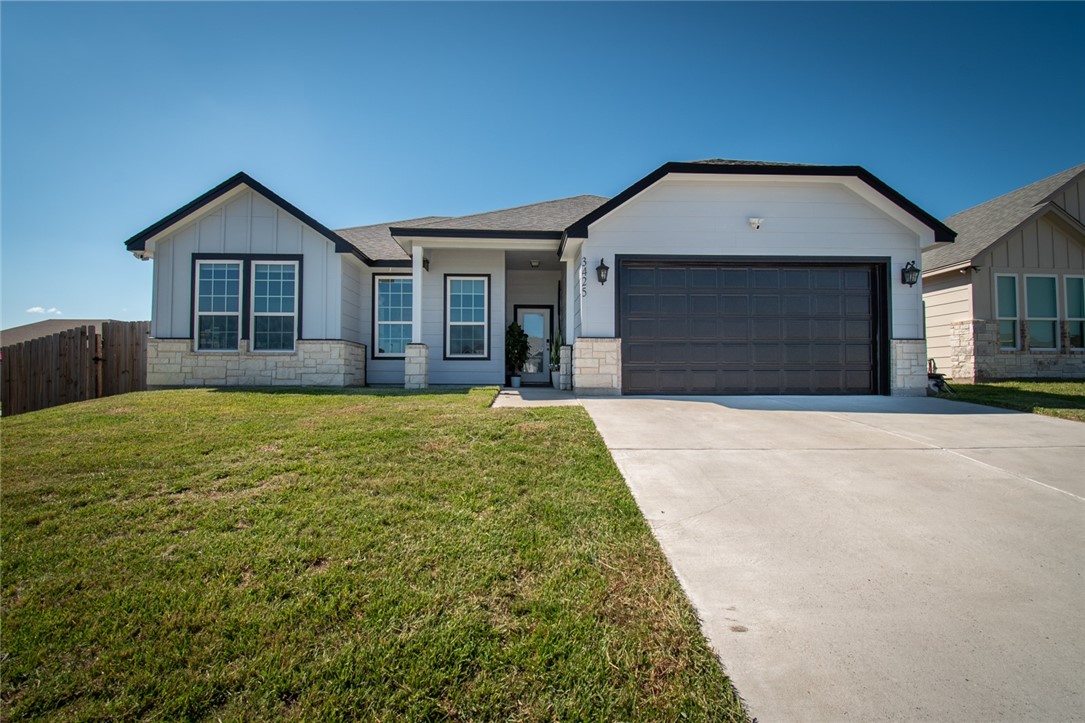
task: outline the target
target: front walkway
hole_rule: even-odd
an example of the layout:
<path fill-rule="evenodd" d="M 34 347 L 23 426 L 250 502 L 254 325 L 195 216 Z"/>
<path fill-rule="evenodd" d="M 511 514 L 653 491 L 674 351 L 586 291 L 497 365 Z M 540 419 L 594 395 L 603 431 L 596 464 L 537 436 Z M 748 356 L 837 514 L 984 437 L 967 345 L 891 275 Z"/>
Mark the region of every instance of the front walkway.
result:
<path fill-rule="evenodd" d="M 549 386 L 545 387 L 521 387 L 517 389 L 504 386 L 493 403 L 492 407 L 532 407 L 555 406 L 573 406 L 581 404 L 580 400 L 570 391 L 561 391 Z"/>
<path fill-rule="evenodd" d="M 1085 424 L 937 399 L 869 397 L 624 398 L 582 399 L 702 620 L 704 629 L 753 715 L 764 721 L 907 721 L 1083 720 L 1085 688 Z"/>

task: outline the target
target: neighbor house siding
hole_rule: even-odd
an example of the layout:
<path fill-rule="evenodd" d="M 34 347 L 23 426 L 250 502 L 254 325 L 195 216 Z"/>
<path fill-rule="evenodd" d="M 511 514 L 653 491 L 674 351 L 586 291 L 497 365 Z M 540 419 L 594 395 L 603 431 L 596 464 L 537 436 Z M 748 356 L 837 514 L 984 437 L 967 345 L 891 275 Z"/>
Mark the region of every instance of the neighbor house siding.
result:
<path fill-rule="evenodd" d="M 194 254 L 224 254 L 249 255 L 302 254 L 301 339 L 338 339 L 341 335 L 341 259 L 327 239 L 253 192 L 242 191 L 155 243 L 151 336 L 157 338 L 190 338 L 192 326 L 192 260 Z"/>
<path fill-rule="evenodd" d="M 1085 223 L 1085 180 L 1079 180 L 1073 183 L 1068 184 L 1062 189 L 1051 197 L 1052 201 L 1080 222 Z"/>
<path fill-rule="evenodd" d="M 917 339 L 924 336 L 920 285 L 910 288 L 899 283 L 900 269 L 909 261 L 919 261 L 921 236 L 845 186 L 830 182 L 790 182 L 712 177 L 700 179 L 664 179 L 591 226 L 583 251 L 592 267 L 602 257 L 613 269 L 615 254 L 771 257 L 885 257 L 890 259 L 892 338 Z M 589 273 L 580 336 L 605 337 L 615 334 L 615 283 L 601 287 L 594 273 Z M 749 217 L 765 219 L 758 231 L 750 227 Z"/>
<path fill-rule="evenodd" d="M 422 341 L 429 346 L 429 384 L 434 385 L 475 384 L 499 384 L 504 382 L 504 339 L 506 300 L 504 250 L 449 250 L 425 249 L 425 256 L 430 259 L 429 271 L 423 273 L 423 302 Z M 489 275 L 489 360 L 444 359 L 445 291 L 445 274 L 476 276 Z"/>
<path fill-rule="evenodd" d="M 952 366 L 952 352 L 953 348 L 951 331 L 953 322 L 965 321 L 972 318 L 972 299 L 971 270 L 964 274 L 954 271 L 943 275 L 923 280 L 923 296 L 925 307 L 927 343 L 927 356 L 935 360 L 940 371 L 948 373 Z"/>

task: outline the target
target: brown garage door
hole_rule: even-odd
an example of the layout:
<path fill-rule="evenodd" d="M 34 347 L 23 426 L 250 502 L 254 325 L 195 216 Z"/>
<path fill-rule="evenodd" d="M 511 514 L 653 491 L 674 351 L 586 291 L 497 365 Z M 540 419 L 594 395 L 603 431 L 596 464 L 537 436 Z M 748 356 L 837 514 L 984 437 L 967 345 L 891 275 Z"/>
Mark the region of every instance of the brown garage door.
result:
<path fill-rule="evenodd" d="M 881 309 L 877 264 L 782 264 L 705 262 L 701 263 L 622 259 L 619 268 L 619 324 L 622 341 L 622 386 L 625 394 L 876 394 L 882 382 L 877 340 Z"/>

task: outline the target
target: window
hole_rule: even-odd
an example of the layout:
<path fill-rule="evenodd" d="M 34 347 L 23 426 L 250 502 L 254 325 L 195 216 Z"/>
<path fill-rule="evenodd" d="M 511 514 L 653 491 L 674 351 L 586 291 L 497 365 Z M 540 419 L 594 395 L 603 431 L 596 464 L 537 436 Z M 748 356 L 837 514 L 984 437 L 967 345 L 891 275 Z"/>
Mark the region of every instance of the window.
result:
<path fill-rule="evenodd" d="M 488 358 L 488 277 L 446 276 L 446 356 L 450 358 Z"/>
<path fill-rule="evenodd" d="M 1017 349 L 1019 344 L 1018 329 L 1017 292 L 1017 277 L 1012 275 L 996 275 L 996 296 L 999 344 L 1002 349 L 1013 350 Z"/>
<path fill-rule="evenodd" d="M 253 320 L 252 349 L 258 351 L 293 351 L 296 334 L 296 310 L 297 266 L 296 262 L 254 262 L 252 271 L 253 277 Z"/>
<path fill-rule="evenodd" d="M 375 276 L 375 323 L 374 357 L 404 357 L 406 345 L 411 342 L 412 332 L 413 297 L 412 293 L 413 281 L 411 277 L 401 276 Z"/>
<path fill-rule="evenodd" d="M 241 263 L 236 261 L 208 262 L 199 261 L 197 265 L 196 343 L 198 350 L 237 351 L 239 342 L 241 295 Z"/>
<path fill-rule="evenodd" d="M 1058 327 L 1058 313 L 1056 276 L 1026 276 L 1025 282 L 1026 290 L 1026 310 L 1028 321 L 1029 349 L 1034 350 L 1057 350 L 1059 340 Z"/>
<path fill-rule="evenodd" d="M 1068 330 L 1069 348 L 1076 350 L 1085 350 L 1085 277 L 1075 277 L 1069 276 L 1065 278 L 1066 296 L 1066 315 Z"/>

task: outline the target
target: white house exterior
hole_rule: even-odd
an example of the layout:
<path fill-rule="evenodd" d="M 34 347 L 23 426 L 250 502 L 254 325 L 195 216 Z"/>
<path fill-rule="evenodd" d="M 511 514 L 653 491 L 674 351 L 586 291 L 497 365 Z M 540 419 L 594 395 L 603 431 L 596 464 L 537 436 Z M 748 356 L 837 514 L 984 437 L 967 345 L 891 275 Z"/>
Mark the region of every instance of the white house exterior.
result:
<path fill-rule="evenodd" d="M 860 167 L 716 161 L 665 164 L 614 198 L 581 196 L 466 217 L 421 219 L 332 231 L 243 173 L 234 177 L 127 241 L 129 251 L 155 262 L 148 383 L 153 386 L 216 385 L 452 385 L 505 383 L 504 330 L 514 320 L 530 333 L 533 355 L 523 375 L 527 383 L 550 383 L 548 348 L 561 335 L 563 385 L 585 394 L 923 394 L 927 383 L 921 288 L 901 283 L 901 268 L 920 257 L 920 247 L 953 240 L 953 232 Z"/>

